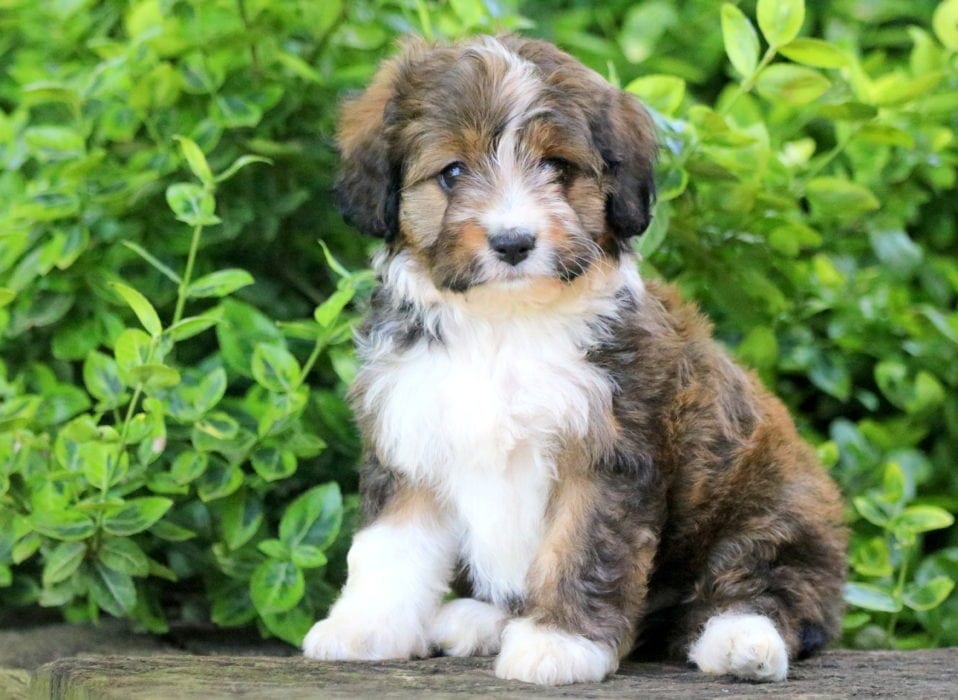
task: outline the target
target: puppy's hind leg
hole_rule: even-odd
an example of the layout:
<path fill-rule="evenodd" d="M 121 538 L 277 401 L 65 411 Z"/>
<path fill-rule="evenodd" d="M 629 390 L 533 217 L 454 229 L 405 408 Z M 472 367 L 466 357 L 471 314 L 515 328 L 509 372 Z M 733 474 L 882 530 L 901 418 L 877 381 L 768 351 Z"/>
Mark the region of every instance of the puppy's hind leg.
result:
<path fill-rule="evenodd" d="M 799 659 L 816 652 L 837 635 L 842 608 L 841 591 L 843 564 L 840 547 L 826 537 L 803 536 L 799 539 L 769 545 L 768 541 L 743 538 L 728 542 L 724 552 L 739 552 L 737 559 L 713 555 L 712 561 L 722 561 L 724 565 L 695 587 L 697 600 L 688 605 L 680 628 L 684 630 L 688 658 L 706 673 L 727 674 L 753 681 L 780 681 L 786 678 L 790 660 Z M 805 535 L 810 534 L 802 528 L 797 529 Z"/>
<path fill-rule="evenodd" d="M 788 650 L 782 637 L 769 617 L 754 613 L 729 611 L 712 616 L 707 622 L 701 634 L 692 644 L 689 650 L 689 660 L 695 663 L 699 669 L 707 673 L 722 675 L 726 674 L 753 681 L 780 681 L 786 679 L 788 668 Z"/>

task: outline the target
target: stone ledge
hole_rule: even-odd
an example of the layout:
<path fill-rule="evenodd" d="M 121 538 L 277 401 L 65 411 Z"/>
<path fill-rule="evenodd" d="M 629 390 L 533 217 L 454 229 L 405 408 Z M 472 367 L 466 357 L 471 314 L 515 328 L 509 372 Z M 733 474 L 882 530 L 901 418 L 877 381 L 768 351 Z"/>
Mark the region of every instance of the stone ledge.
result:
<path fill-rule="evenodd" d="M 601 698 L 626 696 L 648 698 L 740 698 L 762 696 L 793 699 L 869 697 L 958 698 L 958 648 L 906 652 L 884 651 L 834 651 L 794 665 L 787 682 L 773 686 L 746 683 L 724 678 L 711 678 L 679 665 L 628 663 L 605 683 L 548 688 L 498 680 L 491 672 L 491 659 L 438 658 L 406 662 L 356 663 L 318 663 L 298 658 L 172 655 L 84 657 L 60 659 L 35 670 L 28 691 L 29 698 L 67 699 L 92 698 L 142 700 L 243 697 L 271 699 L 330 697 L 371 698 L 419 698 L 425 694 L 435 697 L 470 698 L 494 696 L 498 698 Z M 15 698 L 16 694 L 3 695 L 4 683 L 23 683 L 22 675 L 5 682 L 0 674 L 0 697 Z"/>

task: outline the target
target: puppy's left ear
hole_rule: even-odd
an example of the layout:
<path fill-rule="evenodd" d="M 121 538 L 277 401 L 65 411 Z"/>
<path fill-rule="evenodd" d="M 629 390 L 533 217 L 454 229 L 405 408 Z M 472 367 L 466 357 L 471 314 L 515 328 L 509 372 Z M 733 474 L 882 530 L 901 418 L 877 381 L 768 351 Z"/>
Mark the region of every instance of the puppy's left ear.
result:
<path fill-rule="evenodd" d="M 398 235 L 402 162 L 398 162 L 391 146 L 392 139 L 391 114 L 394 110 L 395 82 L 401 58 L 394 58 L 382 66 L 371 83 L 362 94 L 345 102 L 340 110 L 338 144 L 341 160 L 335 190 L 337 203 L 346 221 L 364 233 L 389 240 Z"/>
<path fill-rule="evenodd" d="M 645 231 L 651 220 L 655 195 L 654 170 L 657 148 L 654 125 L 647 111 L 630 95 L 620 90 L 609 90 L 610 100 L 591 120 L 592 137 L 604 163 L 611 185 L 606 204 L 606 217 L 609 228 L 617 237 L 624 240 Z"/>

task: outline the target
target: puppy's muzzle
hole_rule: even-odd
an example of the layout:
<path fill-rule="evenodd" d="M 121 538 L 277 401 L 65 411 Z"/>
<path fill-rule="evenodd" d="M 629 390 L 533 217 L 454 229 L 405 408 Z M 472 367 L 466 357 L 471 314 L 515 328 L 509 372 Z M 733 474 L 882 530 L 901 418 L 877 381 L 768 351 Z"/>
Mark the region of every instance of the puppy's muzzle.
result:
<path fill-rule="evenodd" d="M 489 246 L 496 254 L 499 259 L 511 265 L 515 266 L 527 258 L 535 246 L 536 240 L 535 235 L 526 229 L 514 228 L 501 232 L 489 237 Z"/>

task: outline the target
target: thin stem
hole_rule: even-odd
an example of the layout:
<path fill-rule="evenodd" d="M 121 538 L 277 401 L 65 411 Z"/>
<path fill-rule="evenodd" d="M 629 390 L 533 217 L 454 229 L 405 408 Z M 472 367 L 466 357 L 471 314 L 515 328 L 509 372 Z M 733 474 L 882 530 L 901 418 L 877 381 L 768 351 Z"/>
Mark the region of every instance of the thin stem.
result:
<path fill-rule="evenodd" d="M 137 384 L 132 397 L 121 429 L 120 438 L 120 454 L 122 454 L 124 443 L 139 399 L 142 393 L 143 386 L 142 382 Z"/>
<path fill-rule="evenodd" d="M 909 549 L 899 542 L 899 546 L 901 550 L 901 562 L 894 593 L 894 599 L 900 600 L 904 590 L 907 573 L 908 559 Z M 886 634 L 890 645 L 894 635 L 894 630 L 900 613 L 896 612 L 890 615 L 886 629 Z"/>
<path fill-rule="evenodd" d="M 325 345 L 326 338 L 324 333 L 316 339 L 313 350 L 303 366 L 297 385 L 298 386 L 302 385 L 318 358 Z"/>
<path fill-rule="evenodd" d="M 177 301 L 173 319 L 171 325 L 174 325 L 180 321 L 182 316 L 187 295 L 187 291 L 192 275 L 195 260 L 202 231 L 202 225 L 196 225 L 194 228 L 185 270 L 178 289 Z"/>
<path fill-rule="evenodd" d="M 256 44 L 251 40 L 249 43 L 249 49 L 253 76 L 258 83 L 261 75 L 260 63 Z M 252 33 L 252 28 L 249 19 L 245 1 L 243 0 L 237 0 L 237 4 L 241 19 L 248 35 Z"/>
<path fill-rule="evenodd" d="M 840 140 L 818 163 L 805 174 L 805 181 L 812 179 L 817 175 L 832 161 L 843 152 L 853 138 L 857 133 L 860 127 L 849 130 L 845 137 Z"/>
<path fill-rule="evenodd" d="M 764 68 L 768 66 L 777 54 L 777 48 L 770 46 L 762 57 L 755 69 L 749 77 L 739 84 L 736 91 L 720 111 L 719 113 L 724 116 L 728 114 L 735 102 L 744 94 L 751 90 Z"/>

